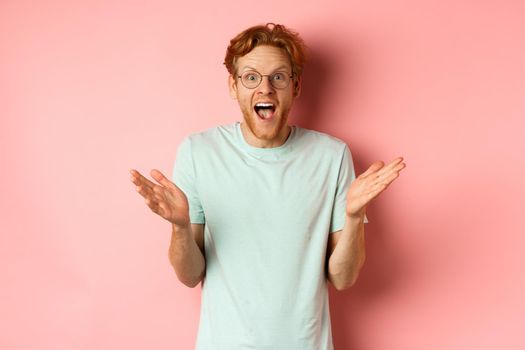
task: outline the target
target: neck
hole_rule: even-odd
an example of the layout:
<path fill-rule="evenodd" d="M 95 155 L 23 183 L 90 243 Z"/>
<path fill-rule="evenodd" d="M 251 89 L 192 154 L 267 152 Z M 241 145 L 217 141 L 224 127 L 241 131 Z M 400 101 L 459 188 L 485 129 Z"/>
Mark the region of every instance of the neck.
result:
<path fill-rule="evenodd" d="M 244 120 L 240 125 L 242 133 L 246 142 L 251 146 L 261 148 L 273 148 L 278 147 L 284 144 L 288 138 L 291 132 L 291 128 L 288 124 L 283 128 L 275 138 L 271 139 L 262 139 L 253 134 L 245 124 Z"/>

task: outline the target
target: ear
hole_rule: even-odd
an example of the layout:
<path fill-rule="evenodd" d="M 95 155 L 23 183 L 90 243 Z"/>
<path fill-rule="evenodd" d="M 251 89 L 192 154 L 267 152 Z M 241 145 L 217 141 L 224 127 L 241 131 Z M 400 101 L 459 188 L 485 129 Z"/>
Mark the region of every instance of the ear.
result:
<path fill-rule="evenodd" d="M 230 74 L 228 78 L 228 82 L 229 92 L 232 99 L 237 99 L 237 88 L 236 79 Z"/>
<path fill-rule="evenodd" d="M 300 77 L 296 80 L 294 80 L 294 97 L 296 98 L 300 96 L 301 91 L 302 81 L 301 77 Z"/>

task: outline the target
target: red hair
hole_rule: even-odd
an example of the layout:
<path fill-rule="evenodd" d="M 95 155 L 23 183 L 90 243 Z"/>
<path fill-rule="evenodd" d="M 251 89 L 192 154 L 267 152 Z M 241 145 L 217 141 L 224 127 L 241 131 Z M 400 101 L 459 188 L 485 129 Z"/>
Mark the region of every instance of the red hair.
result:
<path fill-rule="evenodd" d="M 230 44 L 227 49 L 224 64 L 230 74 L 234 75 L 236 70 L 236 59 L 247 54 L 257 46 L 262 45 L 269 45 L 284 49 L 288 55 L 292 66 L 292 70 L 297 79 L 301 76 L 307 57 L 307 48 L 303 41 L 298 34 L 282 25 L 271 23 L 264 25 L 259 25 L 251 27 L 238 34 L 237 36 L 230 40 Z"/>

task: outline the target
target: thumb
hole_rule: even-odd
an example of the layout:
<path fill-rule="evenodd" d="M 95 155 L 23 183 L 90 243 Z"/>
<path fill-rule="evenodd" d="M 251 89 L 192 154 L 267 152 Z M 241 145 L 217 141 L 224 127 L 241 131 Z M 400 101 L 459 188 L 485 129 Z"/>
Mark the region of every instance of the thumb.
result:
<path fill-rule="evenodd" d="M 376 161 L 363 173 L 359 176 L 361 177 L 365 177 L 379 170 L 384 167 L 384 162 L 382 161 Z"/>

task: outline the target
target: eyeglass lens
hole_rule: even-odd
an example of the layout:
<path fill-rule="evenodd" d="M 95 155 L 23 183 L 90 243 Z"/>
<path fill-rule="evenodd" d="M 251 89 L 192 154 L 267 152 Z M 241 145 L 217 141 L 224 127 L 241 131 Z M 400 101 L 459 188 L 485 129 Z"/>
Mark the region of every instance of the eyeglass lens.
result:
<path fill-rule="evenodd" d="M 287 87 L 290 81 L 290 75 L 285 72 L 276 72 L 269 75 L 263 75 L 268 77 L 271 84 L 274 88 L 281 89 Z M 250 88 L 254 88 L 260 85 L 260 84 L 264 76 L 255 71 L 246 71 L 241 76 L 241 81 L 245 87 Z"/>

